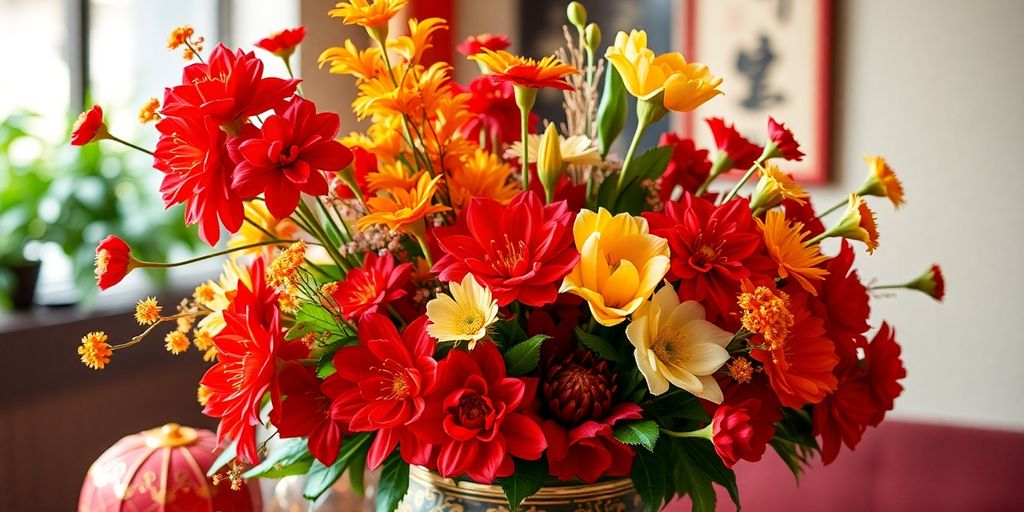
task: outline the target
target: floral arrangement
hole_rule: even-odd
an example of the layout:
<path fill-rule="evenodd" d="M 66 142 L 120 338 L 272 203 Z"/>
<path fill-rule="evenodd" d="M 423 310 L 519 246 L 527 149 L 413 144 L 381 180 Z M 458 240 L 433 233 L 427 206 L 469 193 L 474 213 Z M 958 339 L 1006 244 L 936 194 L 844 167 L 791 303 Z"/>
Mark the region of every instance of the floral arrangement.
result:
<path fill-rule="evenodd" d="M 768 138 L 758 145 L 722 119 L 707 119 L 716 146 L 714 155 L 677 134 L 665 133 L 656 148 L 639 148 L 644 131 L 670 112 L 691 112 L 720 93 L 722 79 L 678 53 L 654 54 L 643 31 L 617 34 L 601 57 L 601 32 L 577 1 L 569 5 L 565 47 L 539 60 L 511 54 L 504 36 L 480 35 L 458 46 L 483 72 L 466 86 L 451 82 L 451 65 L 422 59 L 434 32 L 447 29 L 444 19 L 408 20 L 408 32 L 394 37 L 387 28 L 407 0 L 354 0 L 338 3 L 329 15 L 366 28 L 374 46 L 360 49 L 350 40 L 318 57 L 331 73 L 354 77 L 359 92 L 352 109 L 370 128 L 339 137 L 339 118 L 302 96 L 299 80 L 267 77 L 256 53 L 217 46 L 203 58 L 203 42 L 189 26 L 174 30 L 168 46 L 200 61 L 185 66 L 182 79 L 140 113 L 161 135 L 152 154 L 166 205 L 186 203 L 185 219 L 211 247 L 228 231 L 227 248 L 199 258 L 230 254 L 220 279 L 201 284 L 168 315 L 152 297 L 139 302 L 134 315 L 146 331 L 116 346 L 101 332 L 86 334 L 77 350 L 84 364 L 99 369 L 109 364 L 112 352 L 139 343 L 160 324 L 174 324 L 164 343 L 173 355 L 195 348 L 211 365 L 197 392 L 206 414 L 219 420 L 218 438 L 230 448 L 212 471 L 226 480 L 308 474 L 305 495 L 314 500 L 347 470 L 358 487 L 364 468 L 381 469 L 377 510 L 394 510 L 407 490 L 409 465 L 420 465 L 447 477 L 503 486 L 512 509 L 547 482 L 630 477 L 650 511 L 685 493 L 699 510 L 713 509 L 717 483 L 739 502 L 732 466 L 740 460 L 759 461 L 770 445 L 797 475 L 816 453 L 828 464 L 891 411 L 905 374 L 894 330 L 884 322 L 871 334 L 868 299 L 884 288 L 917 289 L 941 301 L 945 287 L 939 266 L 901 286 L 867 286 L 854 268 L 856 243 L 875 252 L 880 237 L 867 197 L 882 197 L 898 208 L 905 202 L 901 183 L 883 157 L 867 157 L 867 179 L 846 201 L 820 212 L 783 168 L 804 155 L 789 128 L 768 117 Z M 123 240 L 111 235 L 95 251 L 99 288 L 114 286 L 132 269 L 181 265 L 137 260 Z M 74 127 L 73 145 L 115 138 L 95 106 Z M 543 125 L 530 110 L 543 89 L 561 91 L 566 121 Z M 301 26 L 262 40 L 255 45 L 287 62 L 306 32 Z M 638 126 L 622 159 L 611 151 L 634 101 Z M 737 182 L 719 187 L 719 178 L 733 169 L 744 173 Z M 256 427 L 284 441 L 270 451 Z"/>

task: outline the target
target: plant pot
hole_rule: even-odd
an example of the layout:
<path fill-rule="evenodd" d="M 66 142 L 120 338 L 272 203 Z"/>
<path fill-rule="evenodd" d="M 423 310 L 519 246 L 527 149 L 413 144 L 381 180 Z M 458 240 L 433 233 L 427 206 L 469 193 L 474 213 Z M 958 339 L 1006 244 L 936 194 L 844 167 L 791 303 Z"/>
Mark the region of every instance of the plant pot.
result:
<path fill-rule="evenodd" d="M 509 512 L 507 501 L 501 487 L 497 485 L 485 485 L 448 479 L 422 468 L 412 467 L 410 471 L 409 491 L 398 508 L 398 512 Z M 615 479 L 588 484 L 561 484 L 544 487 L 520 506 L 519 511 L 536 512 L 575 512 L 579 511 L 600 512 L 639 512 L 643 510 L 643 504 L 630 479 Z"/>
<path fill-rule="evenodd" d="M 11 292 L 11 297 L 12 307 L 16 310 L 26 310 L 32 307 L 36 287 L 38 280 L 41 263 L 38 261 L 24 261 L 26 262 L 10 263 L 3 265 L 9 269 L 13 277 L 13 284 Z"/>

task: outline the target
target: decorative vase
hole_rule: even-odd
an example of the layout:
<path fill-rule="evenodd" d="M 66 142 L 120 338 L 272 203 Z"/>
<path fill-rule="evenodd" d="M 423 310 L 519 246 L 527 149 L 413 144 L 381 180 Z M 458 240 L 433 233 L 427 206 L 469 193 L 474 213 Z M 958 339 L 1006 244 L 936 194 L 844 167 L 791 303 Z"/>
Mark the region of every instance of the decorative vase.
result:
<path fill-rule="evenodd" d="M 398 512 L 510 512 L 504 493 L 499 485 L 486 485 L 444 478 L 435 473 L 419 467 L 411 467 L 410 472 L 409 491 L 398 508 Z M 612 479 L 589 484 L 558 484 L 544 487 L 520 506 L 519 511 L 530 512 L 640 512 L 645 508 L 630 479 Z"/>
<path fill-rule="evenodd" d="M 258 481 L 249 481 L 235 491 L 227 481 L 215 486 L 205 474 L 219 454 L 215 434 L 207 430 L 198 430 L 173 424 L 167 425 L 123 438 L 101 455 L 89 470 L 82 488 L 78 509 L 81 512 L 129 511 L 173 512 L 218 511 L 257 511 L 262 509 Z"/>

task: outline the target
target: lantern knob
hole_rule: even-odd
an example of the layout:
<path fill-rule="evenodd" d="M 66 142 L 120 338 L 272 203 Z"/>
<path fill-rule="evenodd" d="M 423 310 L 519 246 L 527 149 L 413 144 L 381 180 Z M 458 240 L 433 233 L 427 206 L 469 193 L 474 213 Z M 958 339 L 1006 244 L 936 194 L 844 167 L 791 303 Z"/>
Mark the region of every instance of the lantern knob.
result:
<path fill-rule="evenodd" d="M 189 445 L 196 441 L 197 435 L 196 431 L 191 428 L 182 426 L 176 423 L 168 423 L 161 427 L 155 428 L 144 432 L 147 445 L 151 447 L 176 447 Z"/>

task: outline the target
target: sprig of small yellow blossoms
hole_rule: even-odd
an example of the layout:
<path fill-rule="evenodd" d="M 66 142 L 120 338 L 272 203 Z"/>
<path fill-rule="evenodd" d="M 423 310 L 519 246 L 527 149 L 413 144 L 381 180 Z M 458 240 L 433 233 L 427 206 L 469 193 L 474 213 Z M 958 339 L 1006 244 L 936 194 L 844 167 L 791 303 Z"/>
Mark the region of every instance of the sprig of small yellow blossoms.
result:
<path fill-rule="evenodd" d="M 194 37 L 195 33 L 193 27 L 187 25 L 183 25 L 173 29 L 168 39 L 167 48 L 171 50 L 175 50 L 182 46 L 186 47 L 183 51 L 182 56 L 186 61 L 190 61 L 198 56 L 198 52 L 202 52 L 205 39 L 203 36 Z"/>
<path fill-rule="evenodd" d="M 97 332 L 91 332 L 81 338 L 81 346 L 78 347 L 78 353 L 81 357 L 81 361 L 87 366 L 94 369 L 102 369 L 110 360 L 113 351 L 107 342 L 108 338 L 104 332 L 99 331 Z"/>
<path fill-rule="evenodd" d="M 750 383 L 754 372 L 754 369 L 749 360 L 744 357 L 739 356 L 727 365 L 727 371 L 729 376 L 739 383 Z"/>
<path fill-rule="evenodd" d="M 134 316 L 140 325 L 151 325 L 155 323 L 160 319 L 160 315 L 162 308 L 154 297 L 150 297 L 139 301 L 136 306 Z"/>
<path fill-rule="evenodd" d="M 773 350 L 782 346 L 788 336 L 789 328 L 794 324 L 794 318 L 789 309 L 789 298 L 787 294 L 781 291 L 776 294 L 769 288 L 762 286 L 758 286 L 751 292 L 740 293 L 738 303 L 743 312 L 741 322 L 747 330 L 761 335 L 767 343 L 766 350 Z"/>
<path fill-rule="evenodd" d="M 305 241 L 300 240 L 292 244 L 275 258 L 267 270 L 266 276 L 268 284 L 276 288 L 286 288 L 294 284 L 296 272 L 300 265 L 304 262 L 307 246 Z"/>
<path fill-rule="evenodd" d="M 150 98 L 144 106 L 140 110 L 138 115 L 140 123 L 144 124 L 160 120 L 161 116 L 157 112 L 160 106 L 160 101 L 156 98 Z"/>

